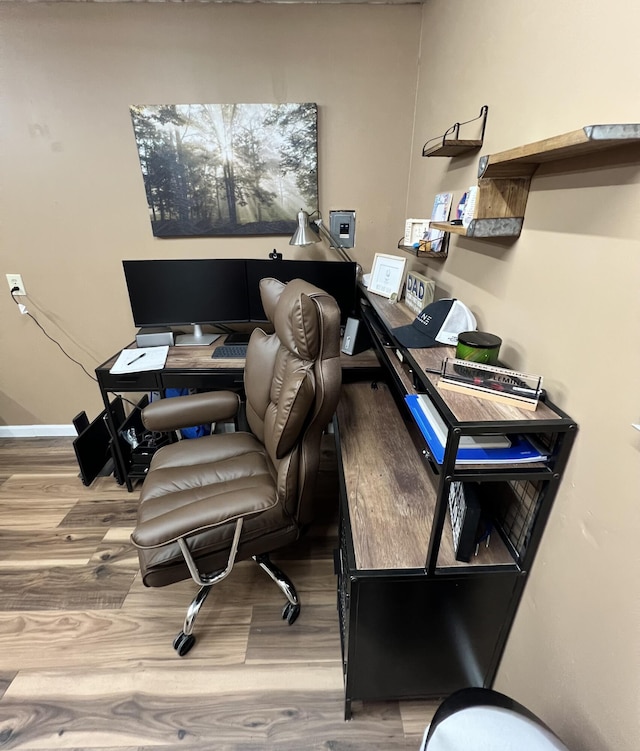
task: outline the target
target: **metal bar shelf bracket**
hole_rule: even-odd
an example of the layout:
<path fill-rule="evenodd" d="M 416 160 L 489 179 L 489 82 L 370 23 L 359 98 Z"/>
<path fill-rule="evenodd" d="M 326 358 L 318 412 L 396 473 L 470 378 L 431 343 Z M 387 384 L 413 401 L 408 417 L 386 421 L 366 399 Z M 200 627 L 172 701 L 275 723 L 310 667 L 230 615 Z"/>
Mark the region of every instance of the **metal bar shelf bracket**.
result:
<path fill-rule="evenodd" d="M 463 122 L 456 122 L 441 136 L 431 139 L 424 144 L 422 152 L 422 157 L 453 157 L 482 147 L 484 138 L 488 109 L 488 105 L 483 105 L 478 116 L 467 121 Z M 460 139 L 460 127 L 475 122 L 481 120 L 480 133 L 479 138 L 473 139 Z"/>

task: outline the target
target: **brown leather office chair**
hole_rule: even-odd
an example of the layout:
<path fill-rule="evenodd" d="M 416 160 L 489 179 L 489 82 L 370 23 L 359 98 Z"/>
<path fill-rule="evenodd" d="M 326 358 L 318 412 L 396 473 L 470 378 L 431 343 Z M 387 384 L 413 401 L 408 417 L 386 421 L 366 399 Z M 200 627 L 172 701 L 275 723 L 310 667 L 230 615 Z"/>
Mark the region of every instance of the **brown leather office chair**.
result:
<path fill-rule="evenodd" d="M 138 551 L 143 583 L 158 588 L 191 577 L 201 588 L 188 609 L 183 628 L 172 644 L 180 656 L 186 654 L 194 643 L 193 622 L 212 586 L 230 574 L 235 561 L 252 557 L 280 588 L 288 600 L 281 616 L 292 625 L 301 609 L 293 583 L 269 560 L 269 553 L 297 539 L 304 527 L 312 521 L 312 497 L 319 461 L 321 436 L 336 408 L 340 392 L 339 309 L 333 298 L 307 282 L 297 279 L 285 285 L 274 279 L 263 279 L 260 284 L 263 306 L 275 330 L 269 335 L 258 329 L 253 332 L 247 350 L 245 370 L 246 419 L 252 432 L 221 433 L 174 443 L 160 449 L 153 458 L 141 492 L 137 525 L 131 538 Z M 171 431 L 193 425 L 232 419 L 240 405 L 236 393 L 219 391 L 156 401 L 143 410 L 143 423 L 148 430 Z"/>

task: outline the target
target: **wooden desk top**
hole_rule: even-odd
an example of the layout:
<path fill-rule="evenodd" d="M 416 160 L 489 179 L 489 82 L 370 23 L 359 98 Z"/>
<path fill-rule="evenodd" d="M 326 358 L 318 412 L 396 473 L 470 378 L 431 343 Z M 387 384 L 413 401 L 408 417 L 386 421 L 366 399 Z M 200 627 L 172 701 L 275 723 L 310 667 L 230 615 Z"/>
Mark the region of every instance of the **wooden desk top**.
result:
<path fill-rule="evenodd" d="M 388 388 L 382 383 L 374 390 L 368 382 L 344 385 L 337 413 L 341 454 L 356 563 L 359 570 L 420 569 L 425 567 L 437 495 L 436 478 L 423 462 L 411 439 Z M 469 564 L 456 560 L 448 513 L 441 540 L 437 564 L 438 568 L 458 568 L 479 566 L 514 565 L 512 559 L 498 535 L 492 536 L 490 548 L 482 547 Z"/>
<path fill-rule="evenodd" d="M 385 569 L 424 568 L 429 542 L 429 534 L 435 506 L 436 490 L 433 486 L 431 475 L 421 463 L 392 397 L 384 383 L 374 390 L 369 383 L 358 383 L 344 386 L 337 412 L 342 459 L 357 568 L 362 569 Z"/>
<path fill-rule="evenodd" d="M 444 358 L 455 358 L 455 348 L 447 345 L 429 348 L 409 349 L 408 354 L 418 367 L 436 388 L 439 395 L 459 422 L 499 421 L 527 421 L 556 420 L 565 417 L 548 404 L 539 401 L 536 411 L 531 411 L 507 404 L 494 402 L 471 395 L 454 392 L 438 387 L 439 374 L 427 372 L 433 370 L 440 371 Z M 379 295 L 372 294 L 364 291 L 366 298 L 387 328 L 392 329 L 412 323 L 416 315 L 401 302 L 393 303 Z M 408 393 L 417 393 L 405 374 L 402 380 L 408 388 Z M 395 355 L 390 351 L 390 360 L 394 362 Z"/>
<path fill-rule="evenodd" d="M 226 337 L 222 336 L 211 345 L 203 346 L 171 346 L 169 350 L 164 370 L 188 371 L 209 371 L 218 369 L 231 370 L 244 370 L 245 360 L 236 358 L 212 358 L 213 350 L 224 343 Z M 341 353 L 340 358 L 342 369 L 356 369 L 377 367 L 379 362 L 374 350 L 370 349 L 352 356 Z M 100 367 L 108 370 L 113 365 L 120 353 L 118 352 Z M 137 349 L 136 342 L 126 345 L 126 349 Z"/>

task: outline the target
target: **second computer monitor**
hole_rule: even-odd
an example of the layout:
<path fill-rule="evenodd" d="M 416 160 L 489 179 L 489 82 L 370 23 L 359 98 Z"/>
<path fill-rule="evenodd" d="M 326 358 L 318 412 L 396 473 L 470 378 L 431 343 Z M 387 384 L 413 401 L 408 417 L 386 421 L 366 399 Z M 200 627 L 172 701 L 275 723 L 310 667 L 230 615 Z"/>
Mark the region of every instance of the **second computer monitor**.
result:
<path fill-rule="evenodd" d="M 348 262 L 304 260 L 275 260 L 247 259 L 247 285 L 249 304 L 249 316 L 251 321 L 262 322 L 267 320 L 259 292 L 259 283 L 262 278 L 269 277 L 285 282 L 300 278 L 320 288 L 335 298 L 340 309 L 342 325 L 346 323 L 346 319 L 354 313 L 356 302 L 357 264 Z"/>
<path fill-rule="evenodd" d="M 245 261 L 241 259 L 165 259 L 161 260 L 124 260 L 123 265 L 135 325 L 139 327 L 246 322 L 249 318 L 247 295 Z"/>

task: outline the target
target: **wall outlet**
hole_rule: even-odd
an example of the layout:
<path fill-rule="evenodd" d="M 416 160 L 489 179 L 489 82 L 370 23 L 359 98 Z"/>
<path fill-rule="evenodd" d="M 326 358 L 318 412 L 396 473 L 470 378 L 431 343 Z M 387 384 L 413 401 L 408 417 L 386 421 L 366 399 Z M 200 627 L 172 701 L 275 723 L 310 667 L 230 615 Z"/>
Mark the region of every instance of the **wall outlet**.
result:
<path fill-rule="evenodd" d="M 18 289 L 11 294 L 18 295 L 26 295 L 26 291 L 23 284 L 22 278 L 20 274 L 6 274 L 7 281 L 9 286 L 9 289 L 12 290 L 17 287 Z"/>

